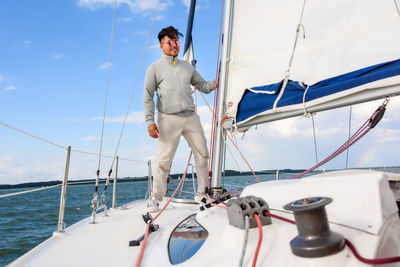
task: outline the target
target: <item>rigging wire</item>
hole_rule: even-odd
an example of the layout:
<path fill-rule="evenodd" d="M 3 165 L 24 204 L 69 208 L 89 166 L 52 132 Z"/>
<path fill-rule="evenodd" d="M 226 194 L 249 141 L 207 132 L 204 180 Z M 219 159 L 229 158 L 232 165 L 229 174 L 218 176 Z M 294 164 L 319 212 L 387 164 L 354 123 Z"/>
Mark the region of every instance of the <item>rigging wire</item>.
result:
<path fill-rule="evenodd" d="M 113 17 L 112 28 L 110 42 L 110 49 L 108 61 L 107 66 L 107 76 L 106 80 L 105 97 L 103 113 L 102 126 L 101 136 L 100 143 L 99 153 L 98 168 L 98 173 L 100 169 L 101 160 L 102 148 L 104 135 L 104 131 L 105 119 L 107 107 L 108 98 L 109 84 L 111 68 L 112 51 L 114 34 L 115 23 L 116 11 L 117 0 L 114 1 Z"/>
<path fill-rule="evenodd" d="M 350 139 L 351 132 L 351 128 L 352 112 L 352 106 L 350 106 L 349 115 L 348 133 L 348 139 Z M 348 160 L 349 152 L 349 148 L 347 148 L 346 153 L 346 165 L 345 167 L 347 170 L 348 166 Z"/>
<path fill-rule="evenodd" d="M 128 107 L 126 112 L 125 115 L 123 123 L 117 143 L 117 144 L 108 174 L 102 196 L 101 197 L 101 201 L 104 205 L 105 203 L 105 194 L 108 186 L 112 171 L 118 151 L 122 137 L 125 127 L 127 119 L 133 100 L 140 74 L 143 65 L 144 59 L 147 49 L 151 35 L 155 19 L 156 19 L 157 14 L 159 6 L 160 0 L 158 0 L 155 7 L 154 12 L 151 23 L 149 33 L 147 37 L 146 41 L 140 62 L 138 70 L 135 81 L 129 101 Z M 92 202 L 97 200 L 97 188 L 96 186 L 96 191 L 95 195 L 96 195 L 92 201 Z M 94 205 L 92 204 L 93 210 L 95 211 Z"/>
<path fill-rule="evenodd" d="M 109 59 L 107 69 L 107 74 L 106 85 L 105 94 L 104 109 L 103 114 L 102 127 L 99 152 L 98 166 L 96 174 L 96 177 L 95 190 L 91 204 L 91 206 L 93 209 L 93 219 L 97 210 L 98 204 L 98 198 L 97 200 L 98 193 L 98 189 L 100 173 L 101 158 L 104 134 L 104 128 L 105 120 L 107 105 L 109 86 L 110 72 L 111 66 L 112 50 L 112 46 L 114 34 L 115 21 L 116 11 L 116 4 L 117 0 L 115 0 L 114 3 L 113 17 L 112 30 L 111 36 L 110 45 Z"/>

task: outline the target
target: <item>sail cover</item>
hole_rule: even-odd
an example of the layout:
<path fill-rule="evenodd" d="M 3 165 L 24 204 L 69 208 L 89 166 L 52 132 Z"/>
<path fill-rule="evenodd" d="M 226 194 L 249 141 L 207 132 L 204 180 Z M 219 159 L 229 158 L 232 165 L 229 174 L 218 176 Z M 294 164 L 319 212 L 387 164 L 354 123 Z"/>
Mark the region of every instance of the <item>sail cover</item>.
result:
<path fill-rule="evenodd" d="M 364 91 L 375 91 L 394 86 L 400 94 L 400 33 L 400 17 L 393 0 L 345 0 L 325 1 L 309 0 L 304 4 L 304 0 L 234 0 L 231 45 L 228 67 L 229 71 L 226 103 L 228 117 L 233 118 L 239 127 L 254 119 L 268 121 L 269 116 L 296 110 L 302 111 L 325 102 L 345 98 Z M 289 80 L 286 86 L 281 86 L 287 72 Z M 300 28 L 299 37 L 295 46 L 296 28 Z M 293 63 L 289 70 L 289 63 L 293 53 Z M 300 27 L 298 27 L 302 11 L 304 11 Z"/>

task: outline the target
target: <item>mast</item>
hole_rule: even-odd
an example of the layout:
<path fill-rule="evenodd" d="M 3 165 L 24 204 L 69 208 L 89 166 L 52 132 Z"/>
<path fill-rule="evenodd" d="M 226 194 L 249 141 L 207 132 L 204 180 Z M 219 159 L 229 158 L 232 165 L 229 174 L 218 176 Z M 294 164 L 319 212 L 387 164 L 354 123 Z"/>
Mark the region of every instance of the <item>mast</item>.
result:
<path fill-rule="evenodd" d="M 223 47 L 221 61 L 221 72 L 220 76 L 218 93 L 217 98 L 218 100 L 217 105 L 216 126 L 214 129 L 214 136 L 215 140 L 213 148 L 212 175 L 211 187 L 213 196 L 218 196 L 218 194 L 222 192 L 221 183 L 221 178 L 223 155 L 224 140 L 225 138 L 226 132 L 220 123 L 225 113 L 225 99 L 227 84 L 227 68 L 228 60 L 230 55 L 231 35 L 232 24 L 233 6 L 233 0 L 227 0 L 225 5 L 224 14 L 224 21 L 223 36 L 222 41 Z"/>

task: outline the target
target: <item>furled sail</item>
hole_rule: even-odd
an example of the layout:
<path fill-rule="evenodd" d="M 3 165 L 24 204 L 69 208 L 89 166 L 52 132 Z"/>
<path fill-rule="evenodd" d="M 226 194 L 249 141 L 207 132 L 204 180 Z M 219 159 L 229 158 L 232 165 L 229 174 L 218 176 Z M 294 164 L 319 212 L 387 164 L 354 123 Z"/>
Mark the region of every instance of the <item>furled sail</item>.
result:
<path fill-rule="evenodd" d="M 333 1 L 295 0 L 234 0 L 232 31 L 226 104 L 228 117 L 232 118 L 239 129 L 255 124 L 300 115 L 306 112 L 314 112 L 400 94 L 400 14 L 393 0 L 337 0 Z"/>

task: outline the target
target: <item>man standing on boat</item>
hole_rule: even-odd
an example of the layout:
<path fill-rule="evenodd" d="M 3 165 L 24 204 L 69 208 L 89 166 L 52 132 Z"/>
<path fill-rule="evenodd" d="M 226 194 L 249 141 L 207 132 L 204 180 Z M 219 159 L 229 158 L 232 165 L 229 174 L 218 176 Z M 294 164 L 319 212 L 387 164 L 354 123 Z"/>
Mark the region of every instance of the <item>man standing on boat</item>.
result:
<path fill-rule="evenodd" d="M 199 117 L 195 112 L 195 108 L 191 85 L 203 93 L 209 93 L 216 88 L 217 84 L 216 80 L 210 81 L 205 81 L 191 64 L 177 58 L 180 46 L 179 37 L 183 36 L 178 30 L 171 26 L 161 30 L 158 36 L 160 43 L 160 47 L 163 53 L 160 60 L 150 65 L 146 74 L 144 87 L 143 102 L 145 120 L 148 126 L 148 132 L 151 137 L 158 138 L 158 152 L 154 170 L 154 174 L 153 191 L 148 203 L 148 212 L 159 212 L 159 205 L 167 191 L 167 179 L 172 161 L 182 135 L 185 138 L 191 148 L 195 159 L 196 171 L 198 179 L 198 190 L 193 200 L 200 203 L 205 197 L 206 182 L 208 174 L 208 160 L 209 156 L 203 129 L 201 125 Z M 157 95 L 157 105 L 158 117 L 157 124 L 155 123 L 154 114 L 155 105 L 153 100 L 155 91 Z"/>

